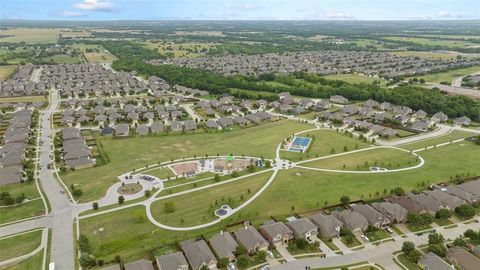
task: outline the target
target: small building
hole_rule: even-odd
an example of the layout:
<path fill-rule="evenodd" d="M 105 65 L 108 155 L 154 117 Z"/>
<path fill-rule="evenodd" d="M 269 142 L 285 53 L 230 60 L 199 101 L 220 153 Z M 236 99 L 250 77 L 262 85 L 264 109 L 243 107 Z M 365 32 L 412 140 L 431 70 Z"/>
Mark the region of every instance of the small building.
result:
<path fill-rule="evenodd" d="M 316 225 L 312 223 L 309 219 L 305 218 L 299 218 L 301 219 L 294 220 L 287 223 L 286 226 L 292 230 L 293 234 L 296 239 L 304 239 L 308 241 L 312 241 L 316 236 L 318 232 L 317 229 L 318 229 Z"/>
<path fill-rule="evenodd" d="M 351 210 L 344 210 L 340 212 L 336 211 L 333 211 L 332 214 L 333 215 L 338 219 L 343 222 L 344 226 L 345 226 L 354 233 L 357 232 L 362 232 L 367 229 L 367 228 L 369 224 L 367 220 L 367 219 L 357 212 L 355 212 Z"/>
<path fill-rule="evenodd" d="M 238 246 L 237 242 L 236 242 L 230 232 L 225 232 L 221 231 L 220 233 L 213 236 L 209 241 L 210 245 L 215 253 L 219 259 L 226 258 L 231 262 L 235 260 L 235 256 L 234 253 L 236 249 Z"/>
<path fill-rule="evenodd" d="M 239 243 L 244 247 L 245 247 L 249 254 L 253 254 L 261 250 L 267 251 L 269 244 L 255 228 L 254 226 L 248 225 L 238 230 L 235 234 L 235 236 Z"/>
<path fill-rule="evenodd" d="M 370 226 L 380 229 L 387 228 L 390 224 L 390 220 L 389 220 L 382 214 L 376 210 L 371 206 L 367 204 L 355 204 L 350 206 L 353 210 L 353 211 L 357 212 L 366 218 Z"/>
<path fill-rule="evenodd" d="M 320 235 L 326 239 L 330 239 L 334 237 L 338 236 L 340 229 L 343 225 L 343 224 L 339 219 L 332 215 L 317 214 L 309 218 L 311 219 L 311 220 L 318 228 Z"/>
<path fill-rule="evenodd" d="M 217 260 L 205 241 L 201 240 L 194 241 L 188 240 L 181 243 L 181 247 L 184 252 L 187 259 L 190 265 L 193 270 L 198 270 L 205 266 L 210 269 L 216 269 L 217 264 Z"/>
<path fill-rule="evenodd" d="M 115 135 L 119 137 L 129 136 L 129 125 L 127 124 L 118 124 L 115 128 Z"/>
<path fill-rule="evenodd" d="M 152 262 L 148 260 L 143 259 L 137 261 L 125 264 L 124 267 L 125 270 L 154 270 L 153 264 Z"/>
<path fill-rule="evenodd" d="M 433 121 L 431 122 L 438 123 L 442 123 L 448 120 L 448 116 L 442 112 L 437 112 L 437 113 L 433 115 L 431 119 Z"/>
<path fill-rule="evenodd" d="M 450 265 L 434 253 L 433 252 L 429 252 L 428 254 L 422 256 L 419 260 L 417 264 L 420 269 L 425 270 L 452 270 L 455 268 L 454 267 Z"/>
<path fill-rule="evenodd" d="M 371 206 L 376 210 L 381 213 L 388 218 L 391 222 L 400 223 L 405 223 L 408 212 L 405 208 L 398 204 L 396 204 L 388 202 L 382 202 L 380 203 L 372 203 Z"/>
<path fill-rule="evenodd" d="M 276 223 L 266 224 L 261 226 L 259 230 L 260 234 L 273 246 L 283 245 L 287 244 L 289 240 L 293 239 L 293 233 L 286 225 L 281 222 L 274 222 Z"/>
<path fill-rule="evenodd" d="M 189 266 L 185 257 L 182 252 L 174 252 L 176 253 L 172 253 L 161 256 L 157 256 L 156 258 L 156 262 L 159 269 L 160 270 L 188 270 Z"/>
<path fill-rule="evenodd" d="M 480 259 L 461 247 L 455 246 L 450 248 L 449 249 L 446 254 L 446 257 L 455 265 L 460 269 L 463 270 L 476 270 L 480 269 Z"/>
<path fill-rule="evenodd" d="M 349 100 L 346 98 L 340 95 L 335 95 L 331 96 L 329 100 L 331 101 L 329 102 L 340 104 L 348 104 Z"/>
<path fill-rule="evenodd" d="M 454 124 L 458 126 L 469 126 L 471 123 L 471 119 L 465 116 L 457 118 L 454 120 Z"/>

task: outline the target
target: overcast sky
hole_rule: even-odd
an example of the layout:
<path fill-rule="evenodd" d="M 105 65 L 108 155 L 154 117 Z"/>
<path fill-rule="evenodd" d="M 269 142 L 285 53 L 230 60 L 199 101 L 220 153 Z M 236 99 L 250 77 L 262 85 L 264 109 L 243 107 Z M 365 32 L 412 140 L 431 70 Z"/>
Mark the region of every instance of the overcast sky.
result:
<path fill-rule="evenodd" d="M 420 19 L 431 20 L 440 19 L 444 20 L 453 19 L 480 19 L 480 0 L 257 0 L 253 1 L 243 0 L 0 0 L 0 18 L 5 19 L 92 20 L 153 20 L 176 19 L 217 20 L 250 20 L 263 19 L 286 20 L 415 20 Z"/>

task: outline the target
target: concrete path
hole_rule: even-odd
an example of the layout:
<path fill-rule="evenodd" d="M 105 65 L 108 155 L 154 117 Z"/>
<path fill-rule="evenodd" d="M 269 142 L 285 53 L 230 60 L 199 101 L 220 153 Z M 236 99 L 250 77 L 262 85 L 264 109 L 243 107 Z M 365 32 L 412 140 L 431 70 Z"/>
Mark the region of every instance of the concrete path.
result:
<path fill-rule="evenodd" d="M 20 233 L 33 230 L 39 228 L 51 228 L 52 226 L 52 222 L 53 218 L 50 216 L 45 216 L 39 218 L 31 219 L 26 221 L 18 222 L 7 225 L 0 227 L 0 237 L 4 237 L 6 236 Z"/>
<path fill-rule="evenodd" d="M 276 247 L 276 249 L 280 254 L 287 262 L 291 262 L 296 260 L 290 253 L 286 248 L 286 246 L 284 245 L 280 245 Z"/>
<path fill-rule="evenodd" d="M 397 146 L 404 145 L 421 141 L 438 137 L 448 134 L 452 132 L 453 128 L 448 126 L 440 126 L 434 131 L 430 132 L 419 135 L 412 136 L 405 138 L 397 140 L 390 141 L 386 141 L 378 139 L 376 140 L 377 144 L 384 146 Z"/>
<path fill-rule="evenodd" d="M 17 257 L 3 261 L 0 262 L 0 267 L 3 267 L 11 265 L 17 264 L 33 256 L 42 250 L 47 248 L 48 242 L 48 228 L 43 228 L 42 231 L 41 240 L 40 244 L 37 248 L 30 252 L 26 254 L 21 255 Z"/>
<path fill-rule="evenodd" d="M 474 73 L 467 75 L 459 77 L 458 77 L 453 80 L 451 85 L 455 87 L 461 87 L 462 79 L 467 76 L 472 75 L 476 75 L 480 74 L 480 72 L 475 72 L 477 73 Z"/>

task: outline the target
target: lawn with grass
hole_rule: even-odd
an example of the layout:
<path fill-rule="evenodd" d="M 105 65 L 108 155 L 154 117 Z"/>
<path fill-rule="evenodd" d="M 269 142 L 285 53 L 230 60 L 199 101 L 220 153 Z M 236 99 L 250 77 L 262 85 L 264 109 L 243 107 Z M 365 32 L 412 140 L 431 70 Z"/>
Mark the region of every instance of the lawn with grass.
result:
<path fill-rule="evenodd" d="M 40 197 L 36 186 L 34 182 L 30 183 L 26 182 L 24 183 L 18 183 L 2 186 L 0 188 L 0 193 L 8 192 L 13 198 L 15 198 L 20 195 L 23 194 L 25 195 L 25 198 L 30 199 Z M 1 201 L 0 204 L 1 206 Z"/>
<path fill-rule="evenodd" d="M 47 98 L 44 96 L 23 96 L 21 97 L 4 97 L 0 98 L 0 103 L 7 103 L 26 102 L 47 102 Z"/>
<path fill-rule="evenodd" d="M 111 63 L 118 58 L 112 54 L 103 47 L 103 46 L 95 44 L 87 44 L 82 43 L 78 44 L 74 44 L 71 46 L 77 49 L 84 54 L 84 55 L 86 59 L 89 63 Z"/>
<path fill-rule="evenodd" d="M 391 236 L 389 233 L 384 230 L 378 229 L 380 230 L 375 230 L 367 232 L 365 234 L 369 239 L 370 242 L 373 242 L 388 238 L 392 237 Z"/>
<path fill-rule="evenodd" d="M 41 266 L 43 265 L 43 250 L 41 250 L 33 256 L 19 263 L 9 266 L 1 268 L 0 269 L 3 270 L 38 270 L 45 269 Z"/>
<path fill-rule="evenodd" d="M 201 156 L 208 154 L 212 156 L 217 154 L 224 155 L 232 154 L 274 158 L 276 147 L 284 138 L 293 133 L 310 128 L 310 125 L 288 120 L 272 122 L 233 131 L 212 134 L 208 133 L 159 135 L 127 138 L 99 138 L 110 160 L 108 164 L 96 167 L 70 172 L 62 175 L 62 179 L 69 188 L 73 183 L 77 189 L 82 189 L 83 195 L 77 200 L 84 202 L 100 198 L 104 196 L 108 187 L 117 182 L 116 177 L 121 173 L 144 167 L 149 164 L 167 161 L 184 157 L 190 157 L 194 155 Z"/>
<path fill-rule="evenodd" d="M 182 57 L 198 57 L 205 56 L 207 52 L 211 49 L 216 47 L 216 43 L 207 43 L 193 42 L 177 43 L 151 42 L 150 41 L 144 43 L 147 48 L 158 51 L 159 53 L 164 54 L 171 53 L 175 58 Z"/>
<path fill-rule="evenodd" d="M 452 82 L 455 78 L 475 73 L 480 71 L 480 66 L 476 65 L 478 66 L 473 66 L 466 68 L 457 69 L 444 72 L 435 73 L 417 77 L 418 79 L 422 79 L 422 78 L 427 82 L 439 83 L 442 82 Z"/>
<path fill-rule="evenodd" d="M 448 59 L 452 59 L 456 58 L 457 54 L 455 53 L 435 53 L 431 52 L 411 51 L 402 51 L 398 52 L 392 52 L 391 54 L 396 56 L 403 57 L 410 56 L 423 58 L 438 59 L 444 59 L 444 60 Z"/>
<path fill-rule="evenodd" d="M 396 257 L 400 263 L 404 266 L 409 270 L 417 270 L 418 268 L 416 264 L 409 259 L 404 253 L 400 254 Z"/>
<path fill-rule="evenodd" d="M 459 130 L 455 130 L 447 134 L 432 138 L 411 143 L 400 145 L 397 147 L 402 148 L 408 150 L 412 150 L 423 149 L 423 148 L 449 142 L 456 140 L 465 138 L 473 136 L 477 135 L 476 134 L 472 132 L 463 131 Z"/>
<path fill-rule="evenodd" d="M 344 81 L 350 83 L 362 83 L 369 84 L 374 82 L 375 81 L 385 82 L 384 80 L 380 78 L 376 78 L 368 76 L 356 74 L 337 74 L 333 75 L 328 75 L 323 77 L 323 78 L 331 80 L 337 80 Z"/>
<path fill-rule="evenodd" d="M 433 219 L 433 221 L 439 226 L 443 226 L 441 227 L 453 224 L 453 222 L 451 220 L 447 219 L 435 219 L 437 218 Z"/>
<path fill-rule="evenodd" d="M 173 171 L 167 167 L 159 167 L 154 169 L 145 171 L 140 173 L 145 174 L 157 177 L 160 179 L 170 179 L 175 177 Z"/>
<path fill-rule="evenodd" d="M 43 61 L 47 61 L 58 64 L 78 64 L 82 62 L 81 58 L 77 56 L 72 56 L 65 54 L 57 54 L 46 58 L 42 58 Z"/>
<path fill-rule="evenodd" d="M 21 256 L 33 251 L 40 245 L 41 241 L 42 230 L 33 231 L 18 235 L 0 239 L 0 261 L 6 260 Z"/>
<path fill-rule="evenodd" d="M 5 37 L 0 37 L 0 42 L 14 43 L 18 43 L 23 42 L 32 44 L 37 43 L 53 43 L 57 42 L 59 38 L 60 30 L 51 28 L 15 28 L 13 29 L 9 29 L 0 31 L 0 35 Z"/>
<path fill-rule="evenodd" d="M 0 208 L 0 224 L 12 222 L 18 220 L 39 216 L 44 214 L 45 210 L 43 202 L 41 199 L 31 201 L 27 202 L 17 205 L 8 207 L 4 207 Z"/>
<path fill-rule="evenodd" d="M 16 65 L 11 65 L 7 66 L 0 66 L 0 80 L 5 80 L 11 76 L 13 74 L 17 67 Z"/>
<path fill-rule="evenodd" d="M 346 238 L 347 237 L 340 237 L 341 242 L 345 245 L 350 248 L 358 246 L 362 244 L 355 236 L 352 236 L 351 238 L 351 242 L 348 242 Z"/>
<path fill-rule="evenodd" d="M 282 158 L 294 161 L 294 162 L 307 159 L 329 155 L 333 153 L 339 153 L 343 151 L 346 146 L 348 151 L 364 148 L 369 146 L 369 144 L 360 140 L 341 133 L 336 132 L 332 130 L 317 130 L 301 134 L 300 136 L 307 136 L 314 137 L 314 139 L 311 143 L 310 149 L 307 152 L 303 153 L 285 151 L 281 151 L 280 154 Z"/>
<path fill-rule="evenodd" d="M 422 225 L 408 224 L 407 222 L 406 227 L 412 232 L 416 232 L 426 230 L 432 229 L 433 228 L 429 225 L 428 224 Z"/>
<path fill-rule="evenodd" d="M 178 179 L 173 178 L 167 181 L 164 181 L 164 187 L 171 187 L 180 185 L 184 184 L 189 183 L 200 180 L 205 180 L 205 179 L 214 177 L 215 174 L 210 172 L 206 172 L 206 173 L 199 174 L 195 176 L 186 178 L 185 177 L 177 178 Z"/>
<path fill-rule="evenodd" d="M 226 204 L 233 208 L 238 206 L 256 193 L 267 181 L 270 177 L 272 173 L 263 173 L 258 175 L 248 177 L 234 182 L 213 187 L 178 196 L 168 199 L 156 201 L 151 206 L 152 215 L 161 223 L 172 226 L 177 226 L 184 227 L 193 226 L 209 222 L 218 218 L 214 214 L 215 210 Z M 172 202 L 174 206 L 174 212 L 167 211 L 165 205 Z"/>
<path fill-rule="evenodd" d="M 326 169 L 343 170 L 369 171 L 371 166 L 386 168 L 390 170 L 395 169 L 410 167 L 417 165 L 420 161 L 416 157 L 409 153 L 401 150 L 389 148 L 373 148 L 359 152 L 337 156 L 313 161 L 301 164 L 303 166 Z"/>
<path fill-rule="evenodd" d="M 389 36 L 391 37 L 383 37 L 386 39 L 394 41 L 400 41 L 416 43 L 416 44 L 430 46 L 444 46 L 452 48 L 462 48 L 475 45 L 475 43 L 470 42 L 462 40 L 458 40 L 442 39 L 439 38 L 411 37 Z"/>

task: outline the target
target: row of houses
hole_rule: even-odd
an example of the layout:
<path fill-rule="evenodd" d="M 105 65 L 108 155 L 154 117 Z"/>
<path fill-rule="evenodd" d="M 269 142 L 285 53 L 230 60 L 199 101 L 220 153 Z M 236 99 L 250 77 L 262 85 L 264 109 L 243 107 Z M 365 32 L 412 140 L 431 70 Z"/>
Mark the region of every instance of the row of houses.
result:
<path fill-rule="evenodd" d="M 446 253 L 446 260 L 444 260 L 433 252 L 429 252 L 421 257 L 418 262 L 418 267 L 423 270 L 451 270 L 455 269 L 468 270 L 478 270 L 480 267 L 480 259 L 474 255 L 461 247 L 455 246 L 449 248 Z M 473 252 L 480 256 L 480 246 L 477 246 L 476 251 L 474 250 Z"/>
<path fill-rule="evenodd" d="M 8 80 L 0 80 L 0 97 L 15 97 L 20 96 L 41 95 L 46 95 L 45 84 L 43 83 L 36 83 L 29 80 L 29 77 L 34 67 L 31 63 L 26 65 L 19 66 L 16 70 Z"/>
<path fill-rule="evenodd" d="M 32 115 L 32 111 L 28 109 L 25 109 L 14 112 L 13 116 L 9 123 L 9 125 L 3 137 L 4 144 L 0 149 L 0 185 L 3 185 L 22 182 L 23 177 L 23 162 L 26 157 L 26 151 L 28 147 L 28 142 L 31 133 Z"/>
<path fill-rule="evenodd" d="M 95 165 L 95 162 L 92 157 L 92 153 L 85 140 L 82 136 L 80 130 L 76 128 L 62 128 L 63 148 L 63 159 L 67 168 L 75 170 L 91 167 Z"/>

